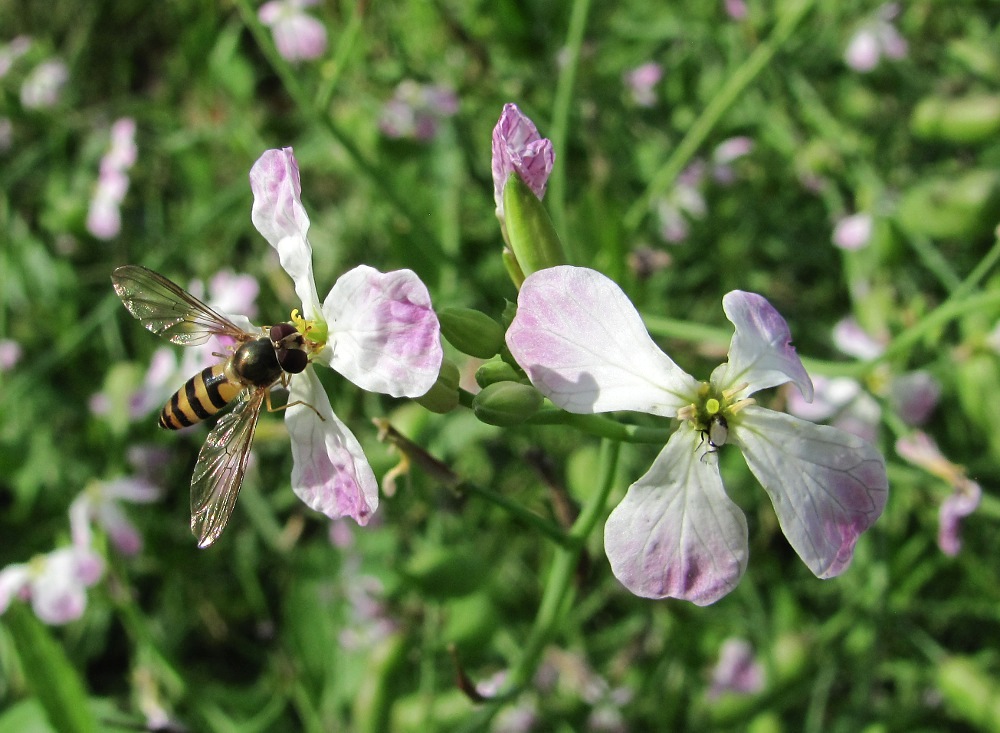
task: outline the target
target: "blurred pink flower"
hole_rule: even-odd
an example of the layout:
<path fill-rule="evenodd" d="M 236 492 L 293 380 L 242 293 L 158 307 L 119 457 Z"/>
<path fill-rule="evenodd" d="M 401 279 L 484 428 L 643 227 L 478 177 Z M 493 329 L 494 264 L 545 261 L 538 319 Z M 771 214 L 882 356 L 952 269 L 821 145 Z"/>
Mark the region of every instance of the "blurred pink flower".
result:
<path fill-rule="evenodd" d="M 89 547 L 92 543 L 92 524 L 99 526 L 108 536 L 114 546 L 125 555 L 136 555 L 142 548 L 142 537 L 122 509 L 119 502 L 148 503 L 158 500 L 161 495 L 160 488 L 143 479 L 122 478 L 113 481 L 101 482 L 95 481 L 76 497 L 70 507 L 69 513 L 72 537 L 75 547 Z"/>
<path fill-rule="evenodd" d="M 81 617 L 86 607 L 86 589 L 96 583 L 103 575 L 104 565 L 102 558 L 88 547 L 72 545 L 34 558 L 28 563 L 10 565 L 0 571 L 0 614 L 4 613 L 14 599 L 30 601 L 36 616 L 45 623 L 55 625 L 67 623 Z"/>
<path fill-rule="evenodd" d="M 724 0 L 724 5 L 727 15 L 733 20 L 739 21 L 745 19 L 748 13 L 748 9 L 745 0 Z"/>
<path fill-rule="evenodd" d="M 663 69 L 660 64 L 653 62 L 648 62 L 624 73 L 624 83 L 631 93 L 633 101 L 640 107 L 653 107 L 656 102 L 655 86 L 660 82 L 663 76 Z"/>
<path fill-rule="evenodd" d="M 31 71 L 22 84 L 20 95 L 22 106 L 27 109 L 43 109 L 53 107 L 58 103 L 62 90 L 69 78 L 69 70 L 65 63 L 58 59 L 51 59 L 41 63 Z"/>
<path fill-rule="evenodd" d="M 285 59 L 292 62 L 311 60 L 324 56 L 327 46 L 327 32 L 322 22 L 304 12 L 304 9 L 319 4 L 319 0 L 270 0 L 259 8 L 258 17 L 263 24 L 271 28 L 275 45 L 279 54 Z"/>
<path fill-rule="evenodd" d="M 379 121 L 379 129 L 389 138 L 409 138 L 421 141 L 432 140 L 436 135 L 442 120 L 454 116 L 458 110 L 458 99 L 453 89 L 444 85 L 430 85 L 420 84 L 412 80 L 403 80 L 397 87 L 392 98 L 383 107 Z"/>
<path fill-rule="evenodd" d="M 99 178 L 89 207 L 86 225 L 89 232 L 97 238 L 107 240 L 117 236 L 121 228 L 120 206 L 129 188 L 128 170 L 133 166 L 137 158 L 137 148 L 135 142 L 136 122 L 130 118 L 120 118 L 111 127 L 109 149 L 102 158 L 99 167 Z"/>
<path fill-rule="evenodd" d="M 832 243 L 839 248 L 852 251 L 861 249 L 867 246 L 870 242 L 873 230 L 874 221 L 871 215 L 866 213 L 857 213 L 840 219 L 836 224 L 832 236 Z"/>
<path fill-rule="evenodd" d="M 763 667 L 756 659 L 751 646 L 747 641 L 737 638 L 729 638 L 723 642 L 719 654 L 719 658 L 712 672 L 711 685 L 708 692 L 709 699 L 715 700 L 725 694 L 753 694 L 764 690 L 765 679 Z"/>
<path fill-rule="evenodd" d="M 916 431 L 911 434 L 898 439 L 896 443 L 896 451 L 903 458 L 912 464 L 942 479 L 952 486 L 952 494 L 944 500 L 939 510 L 938 546 L 943 553 L 950 556 L 956 556 L 961 548 L 961 520 L 973 513 L 978 508 L 982 494 L 980 485 L 966 476 L 965 468 L 948 460 L 941 452 L 933 438 L 922 431 Z"/>
<path fill-rule="evenodd" d="M 890 388 L 889 398 L 894 410 L 908 426 L 917 426 L 926 422 L 937 405 L 941 394 L 941 385 L 930 373 L 923 371 L 914 371 L 899 376 L 893 379 Z"/>
<path fill-rule="evenodd" d="M 879 356 L 884 352 L 887 339 L 883 338 L 872 338 L 853 317 L 846 317 L 835 324 L 832 335 L 833 344 L 843 353 L 864 360 L 870 360 Z"/>
<path fill-rule="evenodd" d="M 23 355 L 23 350 L 20 344 L 16 341 L 9 339 L 0 339 L 0 372 L 4 372 L 12 370 L 19 362 Z"/>

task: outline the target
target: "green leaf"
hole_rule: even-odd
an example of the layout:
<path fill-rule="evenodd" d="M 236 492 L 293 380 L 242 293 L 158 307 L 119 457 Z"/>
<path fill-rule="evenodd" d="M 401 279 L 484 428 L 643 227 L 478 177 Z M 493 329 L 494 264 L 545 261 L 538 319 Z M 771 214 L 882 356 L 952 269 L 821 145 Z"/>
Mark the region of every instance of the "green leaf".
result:
<path fill-rule="evenodd" d="M 48 630 L 24 603 L 14 602 L 3 617 L 9 628 L 25 676 L 31 690 L 43 707 L 52 726 L 59 733 L 98 733 L 97 722 L 91 710 L 83 681 L 67 657 L 62 647 Z"/>

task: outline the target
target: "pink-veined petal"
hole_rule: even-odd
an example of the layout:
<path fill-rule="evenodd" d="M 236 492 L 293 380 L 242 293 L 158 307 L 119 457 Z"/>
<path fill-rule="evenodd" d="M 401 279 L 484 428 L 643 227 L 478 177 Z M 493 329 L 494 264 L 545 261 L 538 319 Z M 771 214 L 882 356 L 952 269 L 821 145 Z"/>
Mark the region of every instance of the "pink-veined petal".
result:
<path fill-rule="evenodd" d="M 378 504 L 378 486 L 373 472 L 358 441 L 348 427 L 334 415 L 327 396 L 313 369 L 309 368 L 291 380 L 289 403 L 299 401 L 303 403 L 286 409 L 286 424 L 291 440 L 293 460 L 292 487 L 297 496 L 311 508 L 331 518 L 350 516 L 361 525 L 366 525 Z M 321 421 L 314 409 L 323 416 Z"/>
<path fill-rule="evenodd" d="M 882 514 L 888 495 L 888 481 L 883 457 L 871 444 L 849 433 L 832 427 L 816 425 L 789 415 L 750 405 L 729 422 L 729 440 L 740 446 L 752 472 L 770 496 L 783 533 L 802 560 L 817 577 L 827 578 L 839 575 L 849 566 L 857 540 Z"/>
<path fill-rule="evenodd" d="M 443 356 L 439 324 L 426 287 L 415 273 L 406 269 L 384 273 L 362 264 L 343 275 L 337 281 L 324 302 L 323 314 L 329 328 L 329 343 L 319 358 L 361 388 L 397 397 L 416 397 L 425 394 L 437 380 Z"/>
<path fill-rule="evenodd" d="M 526 278 L 518 298 L 518 311 L 506 335 L 508 347 L 535 387 L 560 407 L 573 413 L 596 413 L 620 410 L 631 410 L 672 417 L 679 408 L 694 401 L 699 383 L 684 372 L 654 344 L 635 308 L 618 285 L 600 273 L 586 268 L 559 266 L 538 271 Z"/>
<path fill-rule="evenodd" d="M 761 390 L 791 381 L 796 385 L 807 402 L 813 399 L 813 385 L 792 344 L 790 331 L 784 318 L 760 295 L 742 291 L 732 291 L 723 297 L 723 307 L 727 317 L 736 326 L 727 361 L 714 371 L 711 378 L 713 385 L 726 389 L 745 384 L 740 396 L 746 396 Z"/>
<path fill-rule="evenodd" d="M 605 550 L 615 576 L 634 594 L 650 598 L 672 597 L 691 601 L 698 605 L 708 605 L 722 598 L 737 585 L 746 567 L 748 551 L 748 530 L 744 515 L 725 493 L 717 465 L 703 460 L 697 432 L 684 425 L 672 436 L 647 473 L 629 488 L 625 497 L 611 514 L 605 527 Z"/>
<path fill-rule="evenodd" d="M 298 165 L 290 148 L 266 150 L 250 170 L 250 182 L 254 197 L 251 215 L 252 223 L 278 253 L 281 266 L 293 280 L 296 292 L 303 306 L 303 316 L 308 319 L 314 319 L 319 311 L 319 300 L 313 275 L 311 246 L 307 238 L 310 221 L 301 202 L 301 189 Z"/>

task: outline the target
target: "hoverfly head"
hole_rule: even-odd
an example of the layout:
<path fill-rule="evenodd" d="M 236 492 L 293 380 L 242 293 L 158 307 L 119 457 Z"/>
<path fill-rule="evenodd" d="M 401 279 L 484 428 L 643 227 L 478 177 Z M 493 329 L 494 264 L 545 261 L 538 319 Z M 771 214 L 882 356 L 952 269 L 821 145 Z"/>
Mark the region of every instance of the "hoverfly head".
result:
<path fill-rule="evenodd" d="M 291 374 L 302 373 L 308 364 L 309 360 L 304 337 L 291 323 L 281 323 L 271 327 L 269 333 L 270 339 L 274 347 L 277 360 L 279 365 L 284 372 Z"/>

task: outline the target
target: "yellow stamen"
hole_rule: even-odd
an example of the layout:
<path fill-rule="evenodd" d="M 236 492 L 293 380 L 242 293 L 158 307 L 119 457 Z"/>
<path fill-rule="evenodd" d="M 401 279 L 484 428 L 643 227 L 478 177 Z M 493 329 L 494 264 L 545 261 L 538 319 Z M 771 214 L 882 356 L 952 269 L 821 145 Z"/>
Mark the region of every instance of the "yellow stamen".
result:
<path fill-rule="evenodd" d="M 746 407 L 752 405 L 756 404 L 756 400 L 753 398 L 748 398 L 733 404 L 729 408 L 729 413 L 732 415 L 737 413 Z"/>
<path fill-rule="evenodd" d="M 730 400 L 749 386 L 748 382 L 743 382 L 727 390 L 723 390 L 723 396 L 727 402 Z"/>
<path fill-rule="evenodd" d="M 324 321 L 312 320 L 308 320 L 303 317 L 298 309 L 294 309 L 291 313 L 291 322 L 299 333 L 316 349 L 321 349 L 326 343 L 328 336 L 328 329 L 327 325 Z"/>
<path fill-rule="evenodd" d="M 677 418 L 682 421 L 688 421 L 694 419 L 697 415 L 697 406 L 692 403 L 677 410 Z"/>

